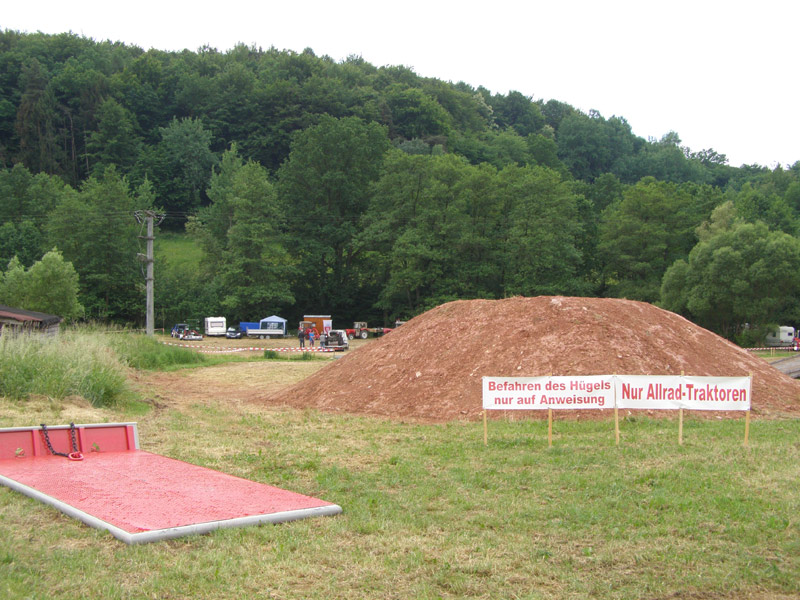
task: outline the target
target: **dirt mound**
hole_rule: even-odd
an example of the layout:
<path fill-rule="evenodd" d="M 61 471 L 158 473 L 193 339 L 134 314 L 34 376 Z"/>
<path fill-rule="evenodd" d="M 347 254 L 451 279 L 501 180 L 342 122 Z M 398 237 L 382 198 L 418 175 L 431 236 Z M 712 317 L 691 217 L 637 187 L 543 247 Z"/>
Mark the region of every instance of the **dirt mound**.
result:
<path fill-rule="evenodd" d="M 720 376 L 753 376 L 753 412 L 763 414 L 800 413 L 800 384 L 737 346 L 675 314 L 645 303 L 627 300 L 565 297 L 514 298 L 499 300 L 456 301 L 442 305 L 415 318 L 384 337 L 348 353 L 300 383 L 266 399 L 268 403 L 435 422 L 479 418 L 482 410 L 481 376 L 513 376 L 626 374 Z"/>

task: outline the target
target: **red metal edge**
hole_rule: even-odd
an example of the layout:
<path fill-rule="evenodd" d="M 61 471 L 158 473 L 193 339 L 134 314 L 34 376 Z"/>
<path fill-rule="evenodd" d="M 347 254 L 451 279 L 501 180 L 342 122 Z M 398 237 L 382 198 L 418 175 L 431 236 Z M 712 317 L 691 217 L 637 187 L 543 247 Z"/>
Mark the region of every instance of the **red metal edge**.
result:
<path fill-rule="evenodd" d="M 76 440 L 79 452 L 85 454 L 92 452 L 114 452 L 135 450 L 139 449 L 138 431 L 136 422 L 129 423 L 104 423 L 75 425 Z M 0 459 L 24 459 L 50 455 L 40 426 L 0 428 Z M 47 425 L 48 436 L 54 451 L 70 454 L 73 450 L 70 425 Z"/>
<path fill-rule="evenodd" d="M 328 516 L 336 516 L 343 512 L 339 505 L 331 504 L 317 507 L 215 521 L 177 527 L 160 529 L 139 533 L 132 533 L 96 517 L 56 498 L 13 480 L 0 475 L 0 484 L 52 507 L 71 517 L 76 519 L 91 527 L 109 532 L 112 536 L 129 545 L 157 542 L 185 536 L 209 533 L 217 529 L 244 527 L 265 524 L 278 524 L 311 517 Z"/>

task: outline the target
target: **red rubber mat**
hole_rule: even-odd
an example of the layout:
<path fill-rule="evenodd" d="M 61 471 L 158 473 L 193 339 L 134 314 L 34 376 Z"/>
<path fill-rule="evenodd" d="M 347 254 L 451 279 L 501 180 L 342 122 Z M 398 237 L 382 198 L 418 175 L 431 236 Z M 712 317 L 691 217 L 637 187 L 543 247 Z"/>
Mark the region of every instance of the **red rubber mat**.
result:
<path fill-rule="evenodd" d="M 219 528 L 283 522 L 307 517 L 340 514 L 340 506 L 314 498 L 143 451 L 134 449 L 120 452 L 88 452 L 80 462 L 52 455 L 23 458 L 0 459 L 0 483 L 53 506 L 89 525 L 107 530 L 126 543 L 142 543 L 207 532 Z"/>

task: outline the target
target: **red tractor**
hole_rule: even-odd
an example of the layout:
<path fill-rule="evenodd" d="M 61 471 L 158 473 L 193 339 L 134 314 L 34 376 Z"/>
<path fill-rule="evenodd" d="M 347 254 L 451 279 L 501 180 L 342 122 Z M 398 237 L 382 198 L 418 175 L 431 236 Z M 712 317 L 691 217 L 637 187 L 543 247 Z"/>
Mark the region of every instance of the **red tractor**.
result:
<path fill-rule="evenodd" d="M 353 329 L 346 329 L 348 338 L 352 340 L 357 337 L 361 339 L 367 339 L 370 332 L 374 336 L 380 336 L 393 330 L 390 328 L 370 328 L 367 326 L 367 322 L 355 322 Z"/>

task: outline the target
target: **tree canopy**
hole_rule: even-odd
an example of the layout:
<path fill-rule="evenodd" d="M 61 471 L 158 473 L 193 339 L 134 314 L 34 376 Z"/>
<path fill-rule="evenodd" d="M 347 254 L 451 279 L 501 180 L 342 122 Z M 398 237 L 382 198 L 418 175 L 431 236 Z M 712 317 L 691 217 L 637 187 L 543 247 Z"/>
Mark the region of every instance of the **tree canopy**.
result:
<path fill-rule="evenodd" d="M 800 284 L 796 275 L 800 266 L 800 240 L 779 231 L 770 231 L 765 222 L 751 223 L 737 221 L 708 236 L 691 250 L 687 260 L 680 259 L 668 268 L 664 276 L 662 288 L 663 305 L 668 309 L 685 314 L 704 326 L 731 336 L 740 333 L 745 324 L 776 324 L 782 322 L 796 322 L 800 317 L 800 307 L 797 301 Z"/>
<path fill-rule="evenodd" d="M 164 322 L 224 313 L 231 319 L 254 320 L 278 312 L 292 319 L 309 312 L 333 313 L 339 321 L 361 320 L 391 322 L 451 299 L 546 294 L 613 296 L 659 302 L 730 336 L 740 323 L 782 319 L 800 325 L 790 296 L 773 288 L 772 272 L 789 278 L 800 224 L 800 165 L 731 167 L 722 151 L 684 148 L 677 131 L 649 140 L 636 136 L 624 116 L 582 112 L 563 101 L 537 99 L 512 90 L 506 94 L 421 76 L 405 66 L 375 66 L 358 56 L 338 62 L 307 49 L 300 53 L 240 45 L 224 53 L 205 46 L 195 51 L 169 52 L 89 39 L 73 34 L 24 34 L 0 31 L 0 265 L 7 283 L 30 272 L 54 247 L 77 274 L 78 300 L 86 317 L 138 323 L 143 315 L 142 232 L 132 213 L 154 207 L 166 216 L 161 227 L 192 259 L 166 255 L 156 267 L 156 312 Z M 744 265 L 735 276 L 725 270 Z"/>
<path fill-rule="evenodd" d="M 0 270 L 0 303 L 7 305 L 60 316 L 66 320 L 73 320 L 84 316 L 84 310 L 78 299 L 79 288 L 78 275 L 72 264 L 64 260 L 60 252 L 53 249 L 27 269 L 15 258 L 11 260 L 5 273 Z"/>

